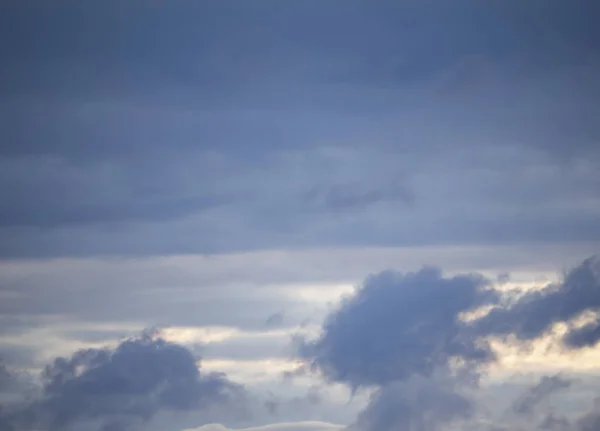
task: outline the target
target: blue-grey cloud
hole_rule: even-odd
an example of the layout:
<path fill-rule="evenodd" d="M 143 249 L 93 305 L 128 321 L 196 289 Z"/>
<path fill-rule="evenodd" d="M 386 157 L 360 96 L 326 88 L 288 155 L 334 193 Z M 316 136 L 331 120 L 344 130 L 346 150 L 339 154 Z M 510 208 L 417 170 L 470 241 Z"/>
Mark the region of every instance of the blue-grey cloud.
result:
<path fill-rule="evenodd" d="M 387 382 L 406 379 L 413 375 L 430 376 L 440 367 L 445 367 L 452 357 L 478 362 L 492 359 L 492 354 L 485 344 L 477 344 L 475 338 L 465 336 L 466 325 L 460 319 L 460 314 L 481 306 L 493 303 L 497 298 L 495 293 L 489 289 L 489 281 L 478 275 L 464 275 L 447 278 L 442 276 L 440 270 L 428 268 L 415 273 L 401 274 L 393 272 L 386 272 L 368 278 L 355 295 L 346 299 L 338 310 L 329 316 L 323 327 L 323 334 L 319 339 L 301 346 L 302 354 L 308 358 L 312 367 L 322 372 L 330 380 L 349 384 L 354 387 L 383 385 Z"/>
<path fill-rule="evenodd" d="M 265 321 L 265 326 L 270 327 L 279 327 L 283 325 L 285 318 L 285 314 L 282 312 L 276 312 L 278 313 L 270 314 Z"/>
<path fill-rule="evenodd" d="M 469 418 L 475 410 L 471 400 L 457 392 L 454 387 L 446 387 L 438 381 L 431 381 L 416 377 L 404 383 L 396 382 L 383 386 L 372 396 L 369 405 L 359 415 L 355 423 L 349 429 L 369 431 L 374 430 L 381 431 L 404 430 L 434 430 L 451 422 Z"/>
<path fill-rule="evenodd" d="M 3 363 L 0 363 L 0 391 L 3 392 L 6 388 L 11 386 L 13 382 L 14 378 L 14 377 Z"/>
<path fill-rule="evenodd" d="M 416 273 L 400 274 L 388 271 L 370 277 L 327 318 L 317 340 L 299 342 L 299 356 L 307 362 L 308 368 L 324 376 L 328 381 L 344 383 L 355 390 L 365 387 L 375 388 L 374 395 L 353 426 L 361 431 L 384 430 L 433 430 L 450 422 L 470 420 L 476 404 L 467 391 L 478 387 L 478 376 L 482 366 L 496 361 L 495 353 L 486 342 L 490 336 L 511 335 L 526 342 L 534 341 L 547 334 L 554 323 L 562 322 L 570 325 L 585 312 L 598 313 L 598 259 L 590 258 L 565 274 L 564 280 L 539 291 L 529 292 L 512 301 L 500 294 L 491 281 L 478 274 L 443 277 L 439 270 L 424 269 Z M 512 411 L 518 415 L 531 415 L 543 399 L 553 392 L 570 387 L 571 382 L 558 376 L 544 378 L 513 402 Z M 567 424 L 568 431 L 586 429 L 581 423 L 594 422 L 593 411 L 590 416 Z M 476 311 L 483 306 L 493 306 L 492 310 L 482 317 L 466 319 L 464 313 Z M 553 424 L 536 419 L 532 429 L 542 429 Z M 573 336 L 567 333 L 565 347 L 571 349 L 580 347 L 579 343 L 568 342 Z M 585 344 L 595 344 L 595 338 Z"/>
<path fill-rule="evenodd" d="M 308 190 L 305 196 L 309 204 L 317 207 L 321 207 L 327 210 L 340 211 L 358 209 L 381 202 L 394 201 L 399 201 L 410 205 L 414 203 L 415 197 L 409 188 L 402 186 L 382 187 L 366 190 L 359 184 L 336 185 L 328 186 L 320 184 Z"/>
<path fill-rule="evenodd" d="M 66 0 L 57 8 L 2 2 L 0 54 L 5 65 L 0 83 L 1 176 L 0 255 L 8 257 L 199 253 L 270 248 L 334 245 L 384 245 L 599 240 L 598 214 L 591 202 L 597 201 L 598 75 L 597 27 L 591 19 L 599 7 L 590 1 L 504 2 L 500 5 L 463 0 L 449 6 L 386 1 L 252 1 L 244 2 L 162 3 L 154 6 L 145 2 L 82 4 Z M 353 157 L 317 157 L 332 147 L 354 153 Z"/>
<path fill-rule="evenodd" d="M 2 258 L 203 253 L 325 246 L 396 246 L 600 241 L 598 147 L 600 110 L 598 4 L 591 0 L 504 1 L 500 3 L 460 0 L 451 3 L 378 0 L 289 1 L 269 0 L 186 2 L 64 2 L 52 9 L 35 1 L 7 1 L 0 4 L 0 142 L 0 254 Z M 444 410 L 429 404 L 392 403 L 408 394 L 402 383 L 418 374 L 427 381 L 422 388 L 425 394 L 452 358 L 476 364 L 494 359 L 484 337 L 514 334 L 524 340 L 534 339 L 558 323 L 598 310 L 579 301 L 579 294 L 595 303 L 593 289 L 574 287 L 570 281 L 507 305 L 485 290 L 491 282 L 478 276 L 445 277 L 426 269 L 413 275 L 382 275 L 332 316 L 321 339 L 304 347 L 306 358 L 332 381 L 380 388 L 363 424 L 409 405 Z M 72 319 L 145 321 L 150 318 L 169 324 L 231 324 L 263 327 L 265 314 L 280 307 L 276 300 L 264 300 L 259 311 L 228 289 L 229 299 L 170 295 L 168 300 L 112 286 L 90 289 L 27 287 L 25 278 L 2 285 L 0 332 L 13 331 L 14 316 L 26 313 L 32 320 L 66 314 Z M 596 345 L 600 323 L 571 329 L 563 341 L 566 348 Z M 464 324 L 458 314 L 489 303 L 498 308 L 476 325 Z M 451 386 L 439 386 L 438 399 L 459 407 L 461 394 Z M 107 430 L 127 423 L 126 417 L 106 421 Z M 404 418 L 397 415 L 387 424 L 402 426 Z M 408 305 L 397 318 L 395 302 Z M 222 346 L 224 353 L 241 355 L 238 349 Z M 199 318 L 198 302 L 208 309 Z"/>
<path fill-rule="evenodd" d="M 586 312 L 594 314 L 596 323 L 588 324 L 582 327 L 571 327 L 563 339 L 567 348 L 575 348 L 595 345 L 600 339 L 597 321 L 600 317 L 600 261 L 596 256 L 586 260 L 580 265 L 566 273 L 564 279 L 558 283 L 548 285 L 544 289 L 528 293 L 506 306 L 497 308 L 475 323 L 481 333 L 487 335 L 514 335 L 523 340 L 534 340 L 548 333 L 556 323 L 571 323 L 575 318 L 582 317 Z"/>
<path fill-rule="evenodd" d="M 366 387 L 377 388 L 368 405 L 351 428 L 363 431 L 420 430 L 433 430 L 446 423 L 469 418 L 474 410 L 471 400 L 460 392 L 460 386 L 449 376 L 455 374 L 448 368 L 453 358 L 460 358 L 466 366 L 464 376 L 476 377 L 469 366 L 494 360 L 494 355 L 485 342 L 477 342 L 477 338 L 469 334 L 466 325 L 460 319 L 460 314 L 494 302 L 499 298 L 490 288 L 490 281 L 479 275 L 472 274 L 444 277 L 439 269 L 426 268 L 416 273 L 401 274 L 389 271 L 367 278 L 361 287 L 327 318 L 321 335 L 316 341 L 300 343 L 300 355 L 307 360 L 310 368 L 323 374 L 327 380 L 346 384 L 357 390 Z M 459 378 L 467 387 L 471 382 Z"/>
<path fill-rule="evenodd" d="M 573 382 L 558 375 L 553 376 L 544 376 L 537 385 L 531 387 L 519 398 L 512 404 L 511 408 L 514 413 L 522 415 L 527 415 L 531 414 L 540 402 L 554 392 L 566 389 L 570 387 Z"/>
<path fill-rule="evenodd" d="M 126 429 L 143 425 L 161 411 L 192 412 L 201 411 L 215 405 L 229 405 L 233 414 L 243 412 L 245 395 L 244 388 L 230 381 L 221 373 L 201 373 L 198 368 L 198 358 L 187 348 L 158 338 L 151 332 L 146 332 L 142 336 L 125 340 L 115 349 L 92 349 L 80 350 L 68 358 L 56 358 L 52 364 L 46 366 L 42 374 L 42 386 L 40 395 L 10 407 L 4 415 L 4 420 L 13 425 L 14 429 L 34 429 L 65 430 L 86 423 L 94 423 L 102 429 Z"/>

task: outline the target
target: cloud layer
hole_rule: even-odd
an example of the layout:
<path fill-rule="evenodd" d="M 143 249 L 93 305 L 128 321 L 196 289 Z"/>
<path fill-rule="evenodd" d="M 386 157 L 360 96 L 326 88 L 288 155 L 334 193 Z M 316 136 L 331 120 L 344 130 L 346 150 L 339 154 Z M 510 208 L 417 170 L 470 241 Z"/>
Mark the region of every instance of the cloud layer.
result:
<path fill-rule="evenodd" d="M 0 151 L 0 255 L 6 258 L 107 255 L 152 255 L 334 246 L 384 246 L 556 242 L 600 239 L 598 204 L 598 74 L 597 25 L 589 20 L 599 8 L 589 1 L 504 2 L 500 5 L 461 0 L 447 6 L 385 1 L 268 1 L 177 3 L 154 6 L 136 0 L 124 5 L 113 1 L 82 5 L 67 0 L 59 9 L 3 3 L 1 39 L 0 52 L 7 65 L 0 83 L 0 125 L 2 144 Z"/>
<path fill-rule="evenodd" d="M 598 371 L 600 330 L 599 265 L 597 259 L 578 261 L 598 251 L 600 243 L 600 97 L 599 2 L 592 0 L 452 0 L 333 0 L 63 1 L 50 7 L 40 0 L 0 0 L 0 358 L 0 431 L 123 430 L 168 431 L 219 422 L 228 430 L 280 421 L 281 429 L 334 429 L 328 423 L 348 424 L 355 431 L 533 431 L 585 431 L 598 429 L 597 390 L 560 368 L 568 360 L 579 373 Z M 490 386 L 494 378 L 533 369 L 519 394 Z M 127 336 L 154 325 L 165 327 L 164 338 Z M 234 418 L 246 404 L 262 412 L 242 423 Z M 554 284 L 554 270 L 579 263 Z M 290 339 L 306 336 L 295 358 Z M 516 353 L 538 355 L 535 362 L 518 359 Z"/>

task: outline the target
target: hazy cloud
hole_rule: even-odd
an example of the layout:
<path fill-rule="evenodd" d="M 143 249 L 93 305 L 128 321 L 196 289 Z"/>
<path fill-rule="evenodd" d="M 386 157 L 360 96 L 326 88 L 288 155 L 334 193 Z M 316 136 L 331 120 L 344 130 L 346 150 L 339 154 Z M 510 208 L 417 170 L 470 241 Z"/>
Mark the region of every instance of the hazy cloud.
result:
<path fill-rule="evenodd" d="M 512 411 L 517 414 L 523 414 L 527 415 L 531 414 L 537 405 L 546 397 L 556 391 L 569 388 L 572 383 L 570 380 L 565 379 L 559 375 L 553 376 L 544 376 L 537 385 L 532 387 L 512 404 Z M 548 418 L 546 423 L 554 422 Z"/>

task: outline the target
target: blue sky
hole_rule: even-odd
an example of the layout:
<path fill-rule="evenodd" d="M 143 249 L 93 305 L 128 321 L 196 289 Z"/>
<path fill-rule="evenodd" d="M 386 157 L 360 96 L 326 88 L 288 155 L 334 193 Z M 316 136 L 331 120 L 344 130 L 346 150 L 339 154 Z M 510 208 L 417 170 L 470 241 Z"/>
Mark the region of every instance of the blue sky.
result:
<path fill-rule="evenodd" d="M 600 243 L 600 36 L 595 20 L 600 8 L 591 0 L 420 1 L 354 0 L 61 1 L 50 4 L 29 0 L 0 2 L 0 200 L 0 431 L 253 429 L 262 430 L 436 431 L 441 430 L 588 431 L 599 423 L 598 411 L 600 271 L 596 256 Z"/>

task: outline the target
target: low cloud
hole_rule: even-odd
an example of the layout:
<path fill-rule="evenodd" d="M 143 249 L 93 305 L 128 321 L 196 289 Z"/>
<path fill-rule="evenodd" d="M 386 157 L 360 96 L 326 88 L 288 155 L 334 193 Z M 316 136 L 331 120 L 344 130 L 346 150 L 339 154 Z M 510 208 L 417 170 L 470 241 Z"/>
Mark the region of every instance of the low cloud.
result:
<path fill-rule="evenodd" d="M 477 343 L 474 337 L 465 336 L 466 326 L 459 318 L 459 314 L 497 301 L 497 294 L 489 288 L 490 282 L 480 275 L 462 275 L 446 279 L 438 269 L 427 268 L 415 273 L 402 274 L 390 271 L 369 277 L 355 295 L 346 299 L 338 310 L 329 316 L 323 327 L 323 334 L 318 340 L 304 344 L 301 349 L 302 356 L 308 359 L 311 367 L 320 370 L 329 380 L 348 384 L 355 388 L 363 386 L 379 386 L 391 381 L 402 380 L 413 375 L 430 376 L 440 367 L 446 366 L 450 357 L 459 357 L 466 361 L 491 361 L 492 356 L 488 346 Z"/>
<path fill-rule="evenodd" d="M 216 405 L 228 405 L 233 413 L 243 412 L 245 392 L 242 387 L 228 380 L 223 373 L 201 373 L 198 364 L 199 359 L 188 349 L 180 345 L 166 341 L 153 332 L 147 331 L 138 337 L 125 340 L 114 349 L 91 349 L 81 350 L 67 358 L 61 356 L 46 366 L 41 376 L 41 386 L 37 395 L 24 401 L 7 405 L 1 418 L 15 430 L 41 429 L 50 431 L 76 428 L 86 424 L 94 424 L 102 430 L 133 429 L 142 426 L 162 411 L 189 412 L 202 411 Z"/>
<path fill-rule="evenodd" d="M 418 376 L 414 376 L 407 380 L 391 382 L 382 386 L 371 398 L 369 405 L 359 415 L 355 423 L 348 430 L 434 430 L 449 422 L 469 418 L 474 410 L 474 403 L 461 393 L 449 382 L 443 383 L 439 380 L 428 379 Z"/>
<path fill-rule="evenodd" d="M 327 318 L 317 339 L 300 343 L 299 354 L 306 362 L 308 368 L 324 376 L 328 381 L 344 383 L 354 390 L 373 388 L 374 392 L 369 403 L 349 429 L 365 431 L 429 431 L 447 428 L 451 424 L 468 426 L 478 430 L 519 429 L 546 429 L 572 431 L 592 430 L 598 423 L 598 408 L 578 418 L 561 417 L 539 411 L 542 401 L 557 391 L 570 389 L 572 382 L 561 376 L 546 376 L 527 390 L 511 404 L 512 416 L 486 425 L 485 414 L 478 403 L 479 379 L 487 366 L 496 362 L 496 353 L 488 343 L 489 337 L 514 336 L 523 343 L 532 342 L 548 334 L 553 324 L 561 322 L 572 328 L 575 320 L 585 314 L 593 313 L 596 319 L 600 312 L 600 274 L 597 258 L 589 258 L 566 274 L 561 282 L 549 285 L 540 291 L 528 292 L 512 301 L 482 275 L 472 274 L 445 277 L 440 270 L 427 268 L 415 273 L 402 274 L 390 271 L 371 276 Z M 581 345 L 568 341 L 576 329 L 571 329 L 561 343 L 562 348 L 576 351 Z M 484 305 L 493 309 L 481 317 L 465 318 L 466 313 L 481 310 Z M 525 428 L 521 426 L 525 417 L 532 418 Z M 590 337 L 587 344 L 594 345 L 598 340 Z"/>
<path fill-rule="evenodd" d="M 522 340 L 531 341 L 549 333 L 556 323 L 570 323 L 575 319 L 583 316 L 585 312 L 593 314 L 593 322 L 582 327 L 570 326 L 563 340 L 566 348 L 577 348 L 595 345 L 600 339 L 600 259 L 593 257 L 586 260 L 580 265 L 567 273 L 561 282 L 550 284 L 540 290 L 525 294 L 517 300 L 505 306 L 497 307 L 475 324 L 479 333 L 486 335 L 499 335 L 504 336 L 513 335 Z"/>

